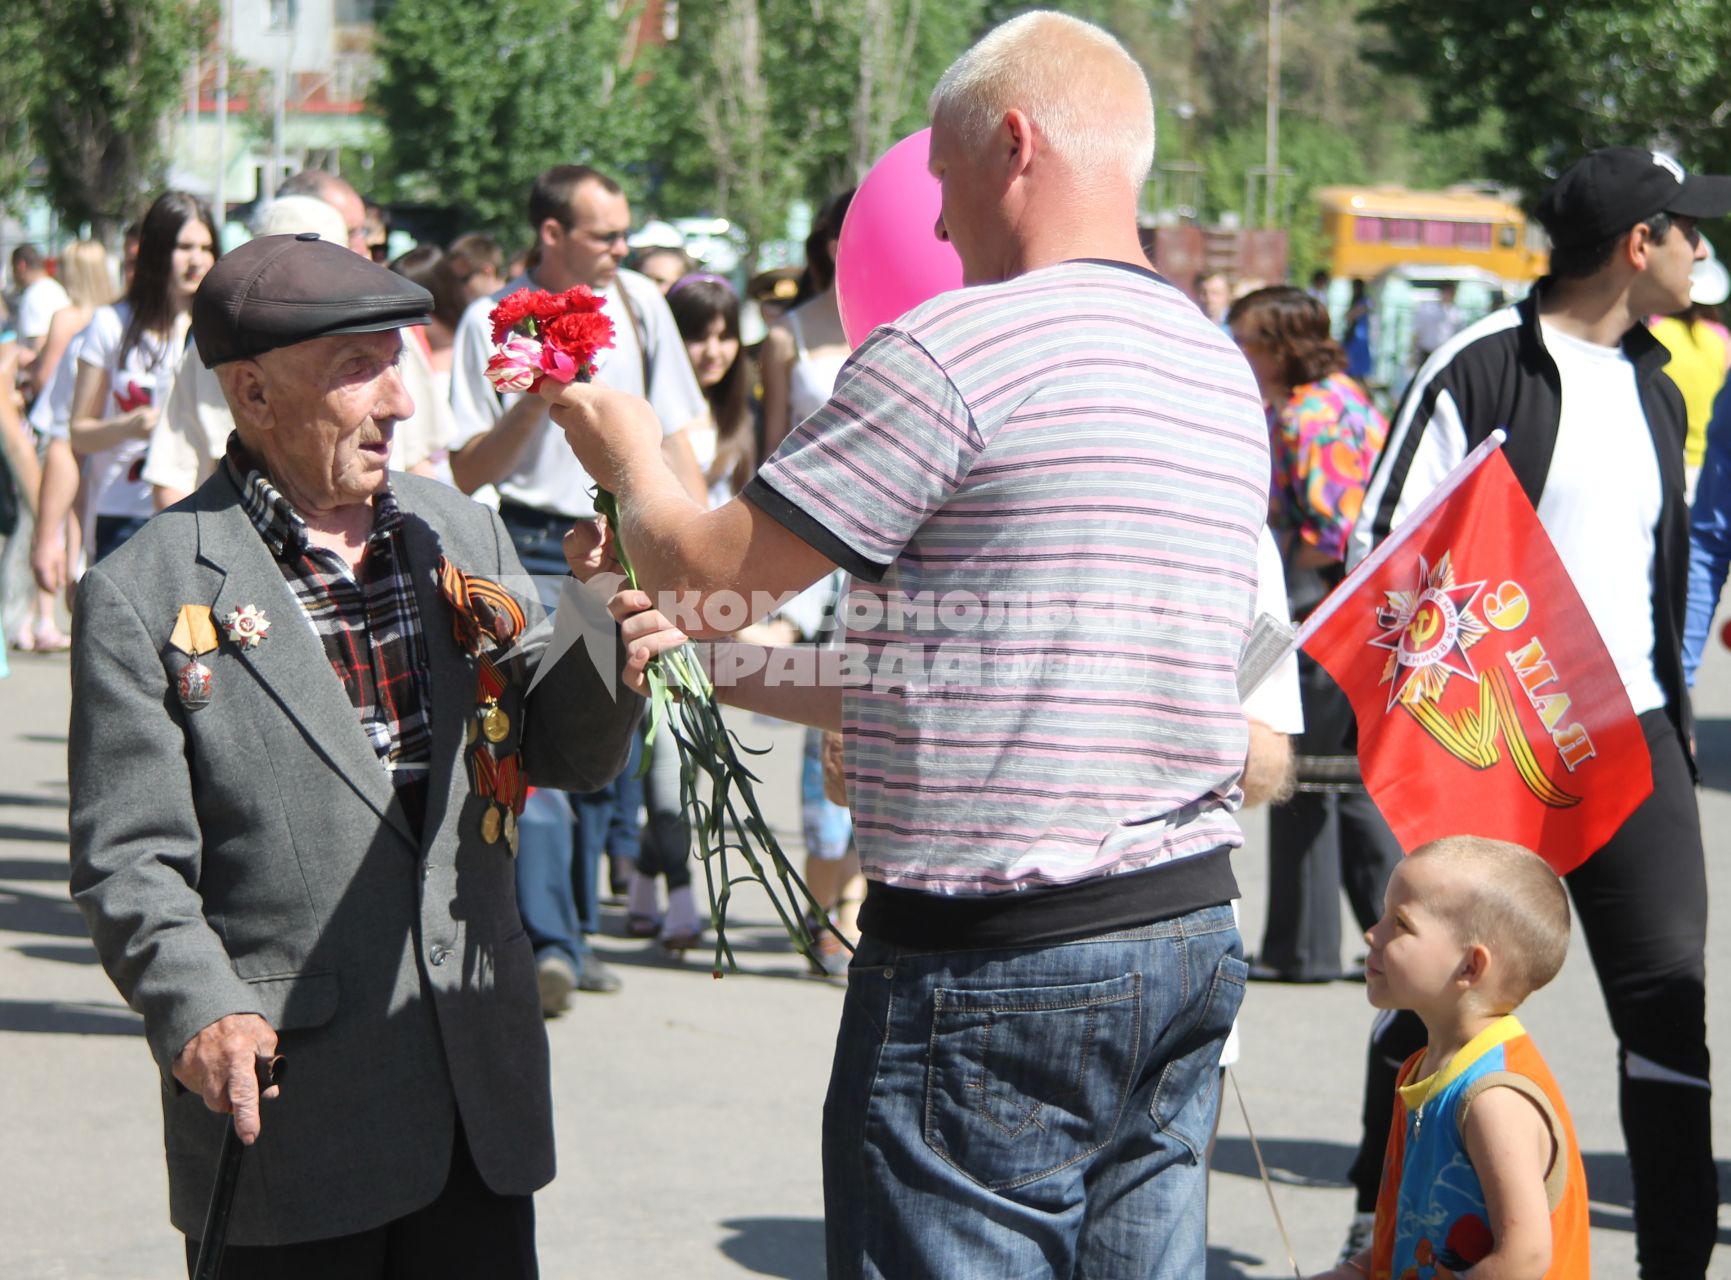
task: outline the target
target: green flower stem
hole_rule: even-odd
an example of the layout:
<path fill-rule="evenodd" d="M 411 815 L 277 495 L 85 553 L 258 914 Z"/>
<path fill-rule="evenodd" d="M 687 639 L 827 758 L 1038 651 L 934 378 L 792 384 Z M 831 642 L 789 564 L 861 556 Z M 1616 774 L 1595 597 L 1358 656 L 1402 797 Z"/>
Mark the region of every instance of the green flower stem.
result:
<path fill-rule="evenodd" d="M 656 656 L 645 671 L 650 690 L 646 749 L 664 724 L 672 735 L 680 755 L 681 805 L 696 836 L 711 906 L 711 923 L 715 934 L 714 975 L 720 978 L 724 967 L 737 971 L 739 966 L 726 934 L 727 911 L 735 884 L 754 883 L 761 885 L 792 943 L 816 974 L 825 972 L 816 950 L 817 939 L 805 923 L 808 915 L 852 950 L 785 854 L 761 809 L 752 784 L 760 780 L 743 764 L 739 753 L 766 754 L 744 746 L 726 726 L 713 687 L 690 643 Z M 595 489 L 595 507 L 613 533 L 613 554 L 632 589 L 640 585 L 620 537 L 617 498 L 603 488 Z M 730 854 L 738 854 L 747 868 L 736 876 L 730 865 Z M 640 773 L 649 768 L 647 749 Z"/>

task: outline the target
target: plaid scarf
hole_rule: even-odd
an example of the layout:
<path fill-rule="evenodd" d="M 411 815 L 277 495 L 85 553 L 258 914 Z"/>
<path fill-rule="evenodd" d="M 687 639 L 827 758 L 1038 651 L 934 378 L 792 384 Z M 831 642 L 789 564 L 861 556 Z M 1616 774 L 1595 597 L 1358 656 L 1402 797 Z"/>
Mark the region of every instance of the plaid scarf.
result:
<path fill-rule="evenodd" d="M 428 661 L 411 571 L 402 538 L 402 513 L 388 487 L 373 497 L 374 522 L 362 559 L 353 572 L 339 554 L 311 545 L 306 523 L 259 468 L 236 434 L 230 438 L 225 464 L 240 494 L 242 507 L 273 554 L 304 615 L 324 645 L 329 660 L 417 832 L 423 817 L 431 755 L 430 696 L 427 680 Z"/>

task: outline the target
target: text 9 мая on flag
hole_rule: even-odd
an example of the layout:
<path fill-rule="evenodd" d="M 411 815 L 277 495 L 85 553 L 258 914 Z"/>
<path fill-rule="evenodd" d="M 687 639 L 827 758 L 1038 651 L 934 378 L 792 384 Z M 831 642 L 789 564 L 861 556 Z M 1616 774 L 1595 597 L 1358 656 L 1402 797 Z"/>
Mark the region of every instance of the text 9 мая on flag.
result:
<path fill-rule="evenodd" d="M 1446 835 L 1471 834 L 1508 840 L 1535 850 L 1559 873 L 1571 870 L 1600 848 L 1653 789 L 1645 737 L 1615 667 L 1543 526 L 1500 451 L 1499 432 L 1465 460 L 1439 489 L 1316 610 L 1299 636 L 1302 647 L 1334 676 L 1355 709 L 1364 782 L 1405 850 Z"/>

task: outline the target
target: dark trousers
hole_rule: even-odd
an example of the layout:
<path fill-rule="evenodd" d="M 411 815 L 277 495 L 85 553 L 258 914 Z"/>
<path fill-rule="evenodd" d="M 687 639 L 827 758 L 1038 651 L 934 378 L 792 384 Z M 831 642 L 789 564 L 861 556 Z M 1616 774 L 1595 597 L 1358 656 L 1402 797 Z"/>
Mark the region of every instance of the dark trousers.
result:
<path fill-rule="evenodd" d="M 1301 792 L 1269 810 L 1268 905 L 1259 962 L 1292 979 L 1326 979 L 1339 975 L 1342 935 L 1340 891 L 1344 887 L 1361 931 L 1380 918 L 1387 881 L 1403 852 L 1371 798 L 1361 790 L 1345 792 Z"/>
<path fill-rule="evenodd" d="M 95 525 L 95 544 L 91 558 L 91 564 L 100 561 L 144 527 L 149 517 L 98 516 Z"/>
<path fill-rule="evenodd" d="M 1362 1116 L 1361 1145 L 1348 1175 L 1356 1191 L 1356 1212 L 1372 1213 L 1376 1206 L 1387 1145 L 1394 1114 L 1396 1084 L 1400 1067 L 1412 1054 L 1426 1047 L 1428 1035 L 1422 1020 L 1410 1010 L 1379 1011 L 1373 1023 L 1367 1056 Z"/>
<path fill-rule="evenodd" d="M 1704 948 L 1707 923 L 1707 886 L 1696 796 L 1681 739 L 1663 710 L 1641 715 L 1652 760 L 1654 791 L 1601 850 L 1566 878 L 1576 915 L 1590 952 L 1619 1044 L 1620 1111 L 1633 1179 L 1637 1255 L 1643 1280 L 1700 1279 L 1706 1271 L 1716 1237 L 1717 1181 L 1711 1142 L 1710 1060 L 1706 1037 Z"/>
<path fill-rule="evenodd" d="M 531 1196 L 501 1196 L 489 1190 L 474 1165 L 460 1124 L 455 1137 L 449 1174 L 444 1190 L 432 1203 L 404 1217 L 366 1232 L 281 1246 L 230 1246 L 225 1249 L 220 1274 L 223 1280 L 433 1280 L 534 1280 L 538 1276 L 533 1203 Z M 199 1242 L 188 1238 L 186 1245 L 188 1275 L 195 1269 Z"/>

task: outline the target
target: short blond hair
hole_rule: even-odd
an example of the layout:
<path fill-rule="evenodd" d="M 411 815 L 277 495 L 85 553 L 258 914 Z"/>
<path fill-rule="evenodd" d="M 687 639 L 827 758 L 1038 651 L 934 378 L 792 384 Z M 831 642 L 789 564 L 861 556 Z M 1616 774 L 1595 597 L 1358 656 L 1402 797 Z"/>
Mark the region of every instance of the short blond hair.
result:
<path fill-rule="evenodd" d="M 1006 21 L 981 38 L 946 70 L 930 98 L 929 109 L 934 123 L 942 119 L 969 151 L 985 150 L 1009 109 L 1022 109 L 1052 154 L 1081 178 L 1102 170 L 1118 173 L 1138 191 L 1146 183 L 1154 158 L 1155 130 L 1152 94 L 1140 66 L 1111 34 L 1093 24 L 1053 11 L 1034 11 Z"/>
<path fill-rule="evenodd" d="M 1474 836 L 1454 836 L 1432 841 L 1408 856 L 1460 871 L 1446 900 L 1425 905 L 1448 922 L 1463 945 L 1485 945 L 1504 969 L 1509 995 L 1517 1004 L 1553 980 L 1562 968 L 1569 944 L 1571 919 L 1567 893 L 1559 876 L 1540 857 L 1518 844 Z"/>

